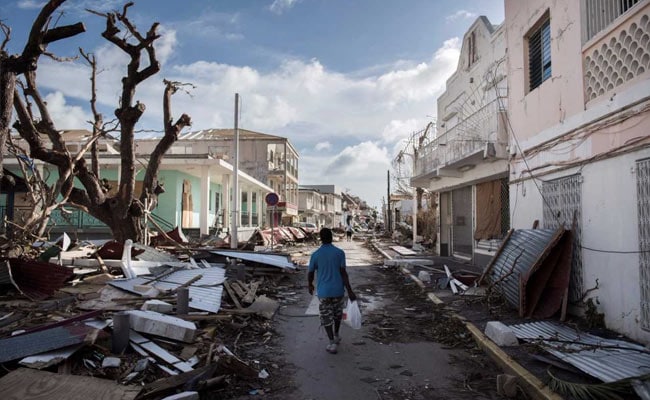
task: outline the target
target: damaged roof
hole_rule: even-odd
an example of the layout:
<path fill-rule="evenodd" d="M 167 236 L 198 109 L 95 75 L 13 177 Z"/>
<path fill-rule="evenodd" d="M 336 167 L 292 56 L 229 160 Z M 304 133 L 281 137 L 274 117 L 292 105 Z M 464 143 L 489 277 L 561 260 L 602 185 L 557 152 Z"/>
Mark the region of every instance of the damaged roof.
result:
<path fill-rule="evenodd" d="M 109 282 L 110 285 L 135 294 L 142 295 L 142 292 L 135 289 L 138 285 L 150 285 L 161 291 L 171 290 L 175 289 L 196 277 L 201 276 L 198 280 L 192 283 L 189 287 L 189 306 L 194 309 L 217 313 L 220 309 L 223 290 L 222 284 L 225 280 L 225 269 L 217 267 L 186 270 L 180 270 L 159 278 L 145 277 L 142 276 L 131 279 L 119 279 Z"/>

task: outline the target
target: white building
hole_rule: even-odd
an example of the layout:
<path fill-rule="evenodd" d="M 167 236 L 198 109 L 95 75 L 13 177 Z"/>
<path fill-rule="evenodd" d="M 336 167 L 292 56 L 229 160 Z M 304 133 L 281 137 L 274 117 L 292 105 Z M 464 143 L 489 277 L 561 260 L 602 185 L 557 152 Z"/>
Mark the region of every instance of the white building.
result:
<path fill-rule="evenodd" d="M 439 194 L 439 228 L 437 244 L 439 253 L 444 256 L 451 255 L 483 265 L 489 261 L 509 228 L 507 137 L 504 117 L 506 104 L 506 55 L 504 26 L 493 26 L 486 17 L 479 17 L 470 27 L 464 36 L 460 57 L 456 71 L 446 82 L 446 90 L 437 100 L 437 136 L 429 143 L 424 143 L 418 148 L 411 186 L 420 187 Z"/>

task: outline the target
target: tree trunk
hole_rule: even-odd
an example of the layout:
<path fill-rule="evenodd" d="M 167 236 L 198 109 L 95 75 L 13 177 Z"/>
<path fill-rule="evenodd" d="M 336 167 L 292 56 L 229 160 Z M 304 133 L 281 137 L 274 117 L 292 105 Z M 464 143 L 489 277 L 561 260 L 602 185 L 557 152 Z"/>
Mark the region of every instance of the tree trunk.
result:
<path fill-rule="evenodd" d="M 16 76 L 13 72 L 8 70 L 4 64 L 3 57 L 0 57 L 0 178 L 3 175 L 2 170 L 5 144 L 10 131 L 10 126 L 12 118 L 14 93 L 15 88 Z"/>
<path fill-rule="evenodd" d="M 113 219 L 107 222 L 108 227 L 111 228 L 113 239 L 119 242 L 123 242 L 128 239 L 135 241 L 133 242 L 143 243 L 144 235 L 141 218 L 128 215 L 123 219 L 119 218 L 119 215 L 115 214 Z"/>

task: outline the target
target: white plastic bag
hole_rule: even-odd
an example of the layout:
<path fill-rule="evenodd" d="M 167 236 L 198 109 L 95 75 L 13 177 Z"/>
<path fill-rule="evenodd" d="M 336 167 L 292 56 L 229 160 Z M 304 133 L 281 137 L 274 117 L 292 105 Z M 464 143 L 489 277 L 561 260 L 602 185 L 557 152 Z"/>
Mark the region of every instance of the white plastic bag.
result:
<path fill-rule="evenodd" d="M 361 329 L 362 322 L 362 318 L 360 310 L 357 301 L 351 301 L 348 299 L 347 305 L 344 311 L 343 321 L 347 324 L 354 329 Z"/>

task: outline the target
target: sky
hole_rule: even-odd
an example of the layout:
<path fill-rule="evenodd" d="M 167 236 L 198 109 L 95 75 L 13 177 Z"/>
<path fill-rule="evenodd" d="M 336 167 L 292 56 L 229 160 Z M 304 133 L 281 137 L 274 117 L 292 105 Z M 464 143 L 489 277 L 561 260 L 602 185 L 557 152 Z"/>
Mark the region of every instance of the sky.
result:
<path fill-rule="evenodd" d="M 192 117 L 192 127 L 186 131 L 234 127 L 234 93 L 241 96 L 239 128 L 287 137 L 299 153 L 299 184 L 333 184 L 379 208 L 387 195 L 387 171 L 391 170 L 391 163 L 413 132 L 420 130 L 436 118 L 436 99 L 445 91 L 445 82 L 456 69 L 463 35 L 478 16 L 484 15 L 495 25 L 503 23 L 503 0 L 136 0 L 127 15 L 143 34 L 157 21 L 161 37 L 155 44 L 162 70 L 139 86 L 136 98 L 148 107 L 137 128 L 149 136 L 161 135 L 163 79 L 193 84 L 187 91 L 175 94 L 171 103 L 174 120 L 184 112 Z M 84 22 L 86 33 L 50 45 L 48 51 L 60 57 L 76 57 L 79 47 L 96 55 L 99 64 L 98 101 L 100 110 L 108 119 L 119 101 L 121 77 L 125 74 L 125 55 L 100 35 L 106 25 L 102 18 L 85 10 L 105 12 L 123 8 L 125 2 L 112 0 L 67 0 L 56 15 L 53 26 Z M 59 129 L 90 129 L 90 69 L 80 58 L 61 63 L 43 56 L 37 72 L 39 87 L 46 96 L 51 113 Z M 8 53 L 19 53 L 23 48 L 32 23 L 44 2 L 37 0 L 3 0 L 0 4 L 0 20 L 12 28 Z"/>

